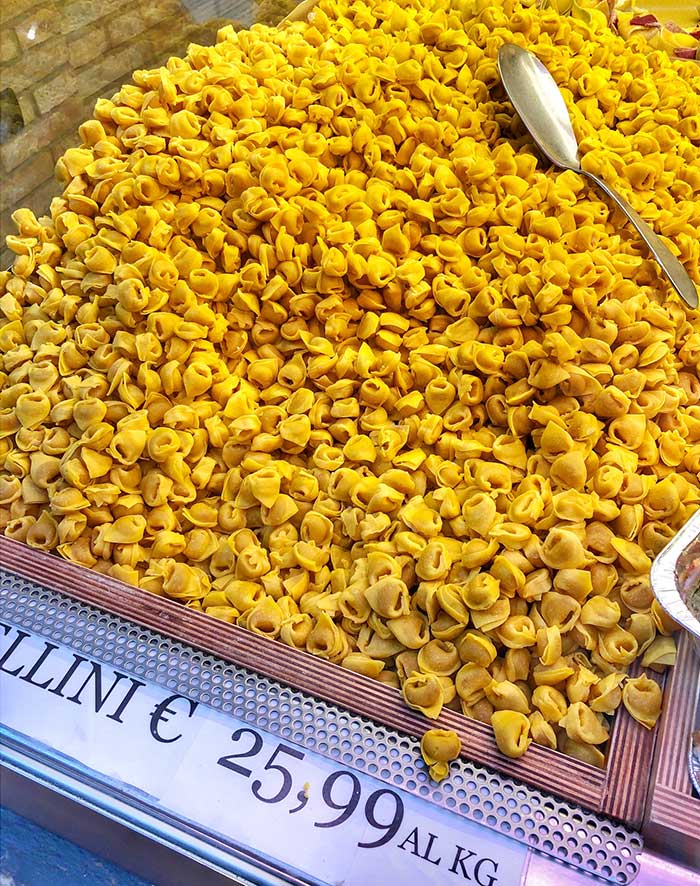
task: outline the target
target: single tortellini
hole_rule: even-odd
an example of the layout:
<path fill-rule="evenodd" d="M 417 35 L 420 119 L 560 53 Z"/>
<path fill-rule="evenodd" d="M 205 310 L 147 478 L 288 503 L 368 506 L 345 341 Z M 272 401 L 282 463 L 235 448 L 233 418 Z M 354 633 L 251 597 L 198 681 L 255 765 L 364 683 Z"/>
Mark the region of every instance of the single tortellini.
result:
<path fill-rule="evenodd" d="M 474 627 L 483 633 L 494 631 L 500 626 L 506 622 L 510 615 L 511 611 L 511 604 L 507 597 L 499 597 L 492 605 L 485 609 L 476 610 L 472 612 L 471 617 Z"/>
<path fill-rule="evenodd" d="M 561 744 L 560 748 L 562 752 L 598 768 L 604 768 L 606 761 L 605 755 L 599 748 L 592 744 L 583 743 L 579 741 L 574 741 L 565 735 L 565 739 Z"/>
<path fill-rule="evenodd" d="M 657 671 L 662 671 L 665 667 L 674 665 L 676 661 L 677 653 L 676 643 L 673 637 L 660 636 L 653 640 L 648 646 L 645 651 L 641 661 L 642 667 L 649 667 Z"/>
<path fill-rule="evenodd" d="M 439 677 L 434 674 L 422 674 L 414 672 L 403 682 L 402 690 L 404 698 L 409 707 L 420 711 L 431 719 L 437 719 L 443 706 L 444 696 L 442 685 Z"/>
<path fill-rule="evenodd" d="M 14 413 L 17 419 L 23 428 L 33 429 L 41 425 L 48 417 L 51 410 L 51 403 L 47 394 L 42 391 L 29 391 L 20 395 L 17 399 L 14 409 Z"/>
<path fill-rule="evenodd" d="M 678 625 L 660 605 L 657 599 L 654 599 L 651 605 L 651 613 L 658 631 L 665 636 L 669 636 L 679 629 Z"/>
<path fill-rule="evenodd" d="M 572 597 L 578 602 L 582 604 L 593 591 L 593 584 L 591 571 L 584 569 L 559 569 L 555 575 L 553 584 L 556 590 Z"/>
<path fill-rule="evenodd" d="M 305 645 L 308 652 L 314 655 L 332 660 L 342 660 L 349 650 L 347 641 L 342 630 L 326 612 L 321 612 L 318 616 L 315 624 L 307 636 Z"/>
<path fill-rule="evenodd" d="M 619 623 L 621 616 L 621 612 L 619 604 L 608 598 L 599 596 L 595 596 L 584 603 L 581 609 L 580 619 L 583 624 L 605 629 L 611 629 Z"/>
<path fill-rule="evenodd" d="M 508 710 L 496 710 L 491 717 L 491 723 L 498 748 L 505 755 L 512 758 L 521 757 L 527 750 L 532 741 L 530 734 L 530 722 L 524 713 Z"/>
<path fill-rule="evenodd" d="M 545 565 L 553 569 L 579 569 L 588 564 L 589 557 L 579 537 L 572 531 L 566 529 L 552 528 L 541 546 L 540 556 Z"/>
<path fill-rule="evenodd" d="M 565 729 L 569 739 L 583 744 L 601 744 L 607 741 L 609 737 L 609 732 L 596 714 L 589 706 L 582 702 L 576 702 L 570 705 L 565 715 L 559 721 L 558 725 Z"/>
<path fill-rule="evenodd" d="M 594 711 L 608 714 L 612 714 L 619 706 L 622 700 L 622 684 L 625 679 L 625 675 L 620 673 L 613 673 L 605 676 L 593 685 L 588 701 L 590 708 Z"/>
<path fill-rule="evenodd" d="M 430 777 L 437 782 L 441 781 L 449 774 L 449 763 L 458 758 L 461 751 L 461 742 L 458 735 L 452 730 L 442 729 L 432 729 L 424 733 L 421 739 L 421 754 L 429 769 Z"/>
<path fill-rule="evenodd" d="M 300 649 L 305 649 L 307 640 L 310 633 L 313 628 L 313 621 L 310 615 L 303 613 L 297 613 L 291 615 L 283 621 L 280 630 L 279 639 L 287 645 Z"/>
<path fill-rule="evenodd" d="M 538 629 L 536 635 L 536 642 L 540 663 L 546 665 L 552 665 L 561 657 L 562 651 L 562 637 L 561 632 L 558 626 L 546 626 Z"/>
<path fill-rule="evenodd" d="M 460 588 L 457 584 L 446 584 L 438 587 L 436 592 L 437 600 L 444 614 L 448 615 L 459 627 L 456 629 L 455 636 L 461 634 L 464 627 L 468 624 L 470 617 L 469 611 Z"/>
<path fill-rule="evenodd" d="M 544 717 L 540 711 L 535 711 L 530 713 L 528 718 L 530 723 L 530 733 L 533 741 L 538 744 L 553 750 L 557 750 L 557 738 L 553 726 Z"/>
<path fill-rule="evenodd" d="M 562 635 L 571 630 L 579 619 L 581 614 L 581 606 L 572 597 L 554 592 L 550 592 L 543 597 L 540 606 L 541 615 L 546 625 L 556 627 Z"/>
<path fill-rule="evenodd" d="M 511 649 L 518 649 L 530 647 L 534 645 L 536 641 L 536 631 L 532 620 L 526 615 L 511 615 L 504 623 L 497 628 L 495 632 L 497 637 L 503 645 Z"/>
<path fill-rule="evenodd" d="M 429 642 L 419 649 L 417 658 L 419 667 L 423 673 L 435 674 L 439 676 L 448 676 L 456 672 L 461 667 L 461 661 L 455 645 L 448 641 L 435 639 Z"/>
<path fill-rule="evenodd" d="M 146 519 L 140 515 L 129 515 L 118 518 L 110 525 L 106 527 L 103 536 L 105 542 L 118 544 L 127 544 L 140 542 L 144 535 L 146 528 Z"/>
<path fill-rule="evenodd" d="M 613 538 L 611 543 L 618 555 L 618 559 L 627 573 L 643 575 L 648 575 L 651 565 L 651 560 L 639 545 L 633 542 L 620 538 Z"/>
<path fill-rule="evenodd" d="M 492 683 L 493 678 L 487 669 L 473 662 L 469 662 L 460 668 L 455 677 L 456 692 L 466 705 L 471 706 L 485 696 L 486 687 Z"/>
<path fill-rule="evenodd" d="M 538 686 L 533 690 L 531 702 L 533 706 L 537 708 L 542 714 L 546 721 L 552 723 L 558 723 L 565 715 L 568 709 L 568 703 L 567 699 L 559 690 L 552 686 Z"/>
<path fill-rule="evenodd" d="M 427 619 L 419 612 L 415 610 L 407 614 L 388 619 L 386 623 L 388 628 L 397 640 L 408 649 L 420 649 L 430 642 L 430 632 Z"/>
<path fill-rule="evenodd" d="M 512 682 L 516 682 L 527 683 L 530 675 L 531 655 L 527 649 L 523 648 L 512 648 L 507 650 L 504 657 L 505 665 L 505 673 L 506 679 Z"/>
<path fill-rule="evenodd" d="M 562 657 L 550 665 L 537 664 L 533 669 L 532 674 L 533 680 L 537 687 L 544 686 L 555 686 L 566 681 L 571 676 L 575 673 L 575 665 L 564 657 Z"/>
<path fill-rule="evenodd" d="M 466 663 L 472 662 L 486 668 L 493 662 L 497 655 L 497 651 L 495 646 L 491 639 L 482 633 L 473 631 L 466 631 L 456 643 L 457 650 L 461 660 Z"/>
<path fill-rule="evenodd" d="M 414 672 L 419 672 L 419 667 L 416 651 L 404 651 L 395 656 L 394 663 L 399 679 L 402 685 Z"/>
<path fill-rule="evenodd" d="M 625 625 L 625 629 L 634 636 L 638 644 L 638 649 L 640 654 L 644 653 L 649 646 L 653 643 L 657 632 L 656 625 L 652 614 L 648 612 L 647 613 L 633 612 L 630 616 Z"/>
<path fill-rule="evenodd" d="M 409 601 L 408 588 L 402 580 L 391 576 L 387 576 L 378 580 L 365 591 L 365 597 L 374 611 L 383 618 L 392 619 L 409 614 Z"/>
<path fill-rule="evenodd" d="M 30 527 L 27 532 L 25 540 L 29 546 L 40 550 L 51 550 L 55 546 L 58 539 L 58 527 L 56 521 L 47 511 L 43 511 L 39 517 Z"/>
<path fill-rule="evenodd" d="M 206 614 L 228 623 L 232 624 L 236 623 L 240 614 L 235 608 L 223 605 L 225 606 L 211 606 L 203 607 Z"/>
<path fill-rule="evenodd" d="M 598 642 L 598 653 L 604 660 L 612 665 L 630 665 L 638 653 L 638 646 L 636 638 L 629 632 L 618 626 L 600 632 Z"/>
<path fill-rule="evenodd" d="M 516 684 L 506 680 L 500 681 L 492 680 L 485 688 L 485 692 L 486 696 L 493 706 L 495 710 L 506 710 L 517 711 L 524 714 L 530 714 L 530 702 L 524 691 Z"/>
<path fill-rule="evenodd" d="M 379 678 L 386 665 L 384 661 L 373 659 L 369 656 L 360 652 L 352 652 L 345 656 L 341 663 L 344 668 L 375 679 Z"/>
<path fill-rule="evenodd" d="M 661 689 L 657 683 L 644 675 L 635 678 L 631 678 L 626 681 L 622 692 L 622 700 L 625 707 L 632 717 L 646 728 L 650 729 L 654 727 L 661 713 L 662 697 Z"/>
<path fill-rule="evenodd" d="M 572 676 L 570 676 L 566 682 L 566 694 L 570 703 L 583 702 L 588 702 L 592 687 L 599 683 L 600 679 L 598 675 L 584 665 L 580 665 Z"/>
<path fill-rule="evenodd" d="M 184 600 L 200 600 L 206 596 L 210 586 L 209 580 L 202 570 L 173 560 L 162 560 L 163 567 L 162 589 L 166 596 Z"/>
<path fill-rule="evenodd" d="M 394 689 L 400 690 L 401 686 L 399 678 L 395 671 L 382 671 L 377 678 L 378 682 L 384 683 Z"/>
<path fill-rule="evenodd" d="M 487 610 L 498 601 L 500 593 L 500 582 L 490 574 L 484 573 L 479 573 L 466 583 L 463 593 L 464 600 L 469 609 L 479 611 Z"/>
<path fill-rule="evenodd" d="M 262 601 L 250 609 L 245 615 L 245 627 L 252 631 L 273 640 L 278 636 L 282 626 L 283 614 L 276 601 L 269 597 L 265 597 Z"/>

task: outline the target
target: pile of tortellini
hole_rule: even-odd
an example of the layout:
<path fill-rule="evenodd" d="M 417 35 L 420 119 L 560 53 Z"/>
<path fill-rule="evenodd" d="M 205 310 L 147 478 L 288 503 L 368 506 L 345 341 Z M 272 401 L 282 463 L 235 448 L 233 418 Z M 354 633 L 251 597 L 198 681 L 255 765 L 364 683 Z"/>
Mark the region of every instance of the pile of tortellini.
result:
<path fill-rule="evenodd" d="M 5 535 L 400 688 L 409 706 L 437 719 L 443 706 L 492 724 L 500 750 L 518 757 L 532 741 L 602 766 L 610 716 L 621 703 L 647 728 L 659 715 L 662 695 L 654 678 L 625 676 L 635 659 L 658 672 L 675 660 L 674 627 L 654 600 L 649 581 L 650 562 L 700 502 L 700 315 L 682 306 L 637 236 L 581 175 L 548 169 L 507 102 L 497 73 L 496 52 L 505 40 L 533 48 L 557 79 L 570 105 L 586 166 L 604 175 L 671 244 L 696 282 L 700 277 L 700 66 L 648 48 L 641 37 L 624 41 L 606 28 L 537 8 L 533 0 L 323 0 L 306 24 L 221 32 L 216 47 L 193 46 L 159 70 L 141 71 L 80 128 L 81 146 L 67 150 L 56 169 L 65 189 L 46 219 L 18 209 L 13 272 L 1 274 L 0 525 Z"/>

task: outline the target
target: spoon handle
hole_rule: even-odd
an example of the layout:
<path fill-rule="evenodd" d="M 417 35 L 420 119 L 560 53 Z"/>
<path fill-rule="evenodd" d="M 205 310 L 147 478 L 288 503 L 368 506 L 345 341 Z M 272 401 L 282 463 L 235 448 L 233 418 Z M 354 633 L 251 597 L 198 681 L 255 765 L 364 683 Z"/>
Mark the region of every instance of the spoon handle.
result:
<path fill-rule="evenodd" d="M 634 227 L 646 243 L 658 263 L 676 291 L 691 308 L 698 308 L 698 293 L 696 287 L 683 266 L 662 241 L 659 237 L 627 202 L 626 200 L 596 175 L 584 170 L 584 174 L 597 184 L 619 207 L 627 216 Z"/>

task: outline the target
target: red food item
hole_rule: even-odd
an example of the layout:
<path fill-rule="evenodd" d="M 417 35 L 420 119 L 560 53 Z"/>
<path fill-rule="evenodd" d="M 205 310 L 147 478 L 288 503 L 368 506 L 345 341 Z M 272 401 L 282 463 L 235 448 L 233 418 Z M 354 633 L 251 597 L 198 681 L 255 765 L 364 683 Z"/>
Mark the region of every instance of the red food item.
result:
<path fill-rule="evenodd" d="M 674 55 L 679 58 L 684 59 L 693 60 L 697 59 L 700 60 L 700 50 L 692 48 L 682 48 L 674 50 Z"/>
<path fill-rule="evenodd" d="M 635 16 L 630 20 L 630 24 L 632 25 L 644 27 L 661 27 L 659 20 L 652 14 L 644 14 L 646 15 Z"/>

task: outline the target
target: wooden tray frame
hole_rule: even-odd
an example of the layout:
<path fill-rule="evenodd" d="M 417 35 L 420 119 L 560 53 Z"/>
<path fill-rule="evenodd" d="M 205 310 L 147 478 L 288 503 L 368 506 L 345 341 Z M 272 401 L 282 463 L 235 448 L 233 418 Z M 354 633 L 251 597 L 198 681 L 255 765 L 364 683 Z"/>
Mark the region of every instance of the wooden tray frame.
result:
<path fill-rule="evenodd" d="M 456 730 L 462 742 L 462 756 L 586 808 L 620 820 L 633 827 L 641 827 L 647 794 L 649 767 L 643 763 L 652 759 L 656 735 L 637 724 L 622 708 L 615 717 L 612 728 L 607 767 L 603 770 L 533 743 L 524 758 L 512 760 L 499 753 L 489 726 L 445 709 L 436 723 L 409 709 L 396 689 L 304 652 L 267 639 L 246 630 L 184 607 L 178 602 L 142 591 L 106 576 L 0 536 L 0 565 L 17 575 L 95 607 L 117 615 L 259 673 L 399 731 L 418 737 L 433 725 Z"/>
<path fill-rule="evenodd" d="M 648 846 L 663 855 L 670 856 L 700 872 L 700 799 L 694 796 L 688 772 L 688 738 L 693 729 L 700 688 L 700 658 L 689 635 L 684 633 L 680 639 L 677 663 L 671 670 L 668 682 L 665 707 L 660 722 L 649 788 L 647 804 L 642 832 Z"/>

